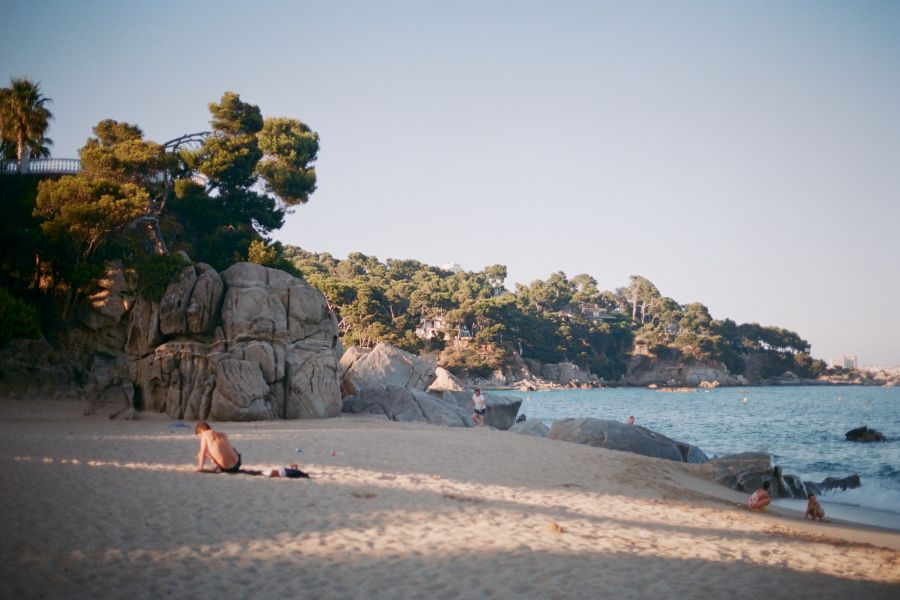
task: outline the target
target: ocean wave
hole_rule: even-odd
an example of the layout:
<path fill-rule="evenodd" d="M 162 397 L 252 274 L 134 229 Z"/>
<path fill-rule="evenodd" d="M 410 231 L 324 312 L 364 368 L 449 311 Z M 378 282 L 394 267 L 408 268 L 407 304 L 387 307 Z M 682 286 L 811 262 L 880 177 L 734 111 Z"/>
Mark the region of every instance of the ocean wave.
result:
<path fill-rule="evenodd" d="M 823 492 L 820 497 L 820 501 L 875 509 L 895 513 L 900 513 L 900 488 L 880 482 L 871 480 L 862 482 L 861 487 L 844 491 L 836 489 Z"/>

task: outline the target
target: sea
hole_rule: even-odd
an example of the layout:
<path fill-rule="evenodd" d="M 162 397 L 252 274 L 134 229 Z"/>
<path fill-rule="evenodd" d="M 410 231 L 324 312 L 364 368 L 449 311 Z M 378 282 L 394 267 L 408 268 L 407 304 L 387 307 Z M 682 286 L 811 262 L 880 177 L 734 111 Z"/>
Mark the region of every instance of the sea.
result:
<path fill-rule="evenodd" d="M 506 391 L 500 393 L 524 398 L 519 413 L 551 425 L 556 419 L 586 417 L 626 421 L 629 416 L 635 416 L 635 423 L 700 448 L 710 457 L 750 451 L 771 453 L 785 473 L 798 475 L 805 481 L 819 482 L 826 478 L 860 474 L 861 487 L 847 491 L 835 490 L 826 492 L 818 497 L 828 517 L 900 530 L 900 387 L 806 386 L 802 387 L 733 387 L 685 392 L 665 392 L 643 388 L 605 388 L 585 390 L 556 390 L 532 392 Z M 864 425 L 881 431 L 889 441 L 864 443 L 846 441 L 845 432 Z M 780 499 L 774 504 L 805 510 L 805 500 Z"/>

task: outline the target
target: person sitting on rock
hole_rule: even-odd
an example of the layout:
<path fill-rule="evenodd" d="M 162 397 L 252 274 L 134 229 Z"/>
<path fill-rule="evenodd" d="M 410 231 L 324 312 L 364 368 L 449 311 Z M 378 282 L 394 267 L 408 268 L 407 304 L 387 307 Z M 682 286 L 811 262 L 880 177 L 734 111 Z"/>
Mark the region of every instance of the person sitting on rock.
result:
<path fill-rule="evenodd" d="M 821 506 L 818 502 L 815 494 L 810 494 L 808 498 L 808 503 L 805 515 L 804 516 L 804 521 L 807 517 L 811 517 L 814 521 L 818 518 L 821 522 L 824 519 L 825 513 Z"/>
<path fill-rule="evenodd" d="M 486 413 L 485 397 L 481 393 L 480 388 L 475 388 L 474 394 L 472 400 L 474 407 L 474 412 L 472 416 L 477 426 L 484 426 L 484 417 Z"/>
<path fill-rule="evenodd" d="M 627 422 L 627 424 L 632 425 L 634 425 L 635 421 L 635 417 L 633 416 L 629 416 Z"/>
<path fill-rule="evenodd" d="M 204 473 L 206 460 L 209 459 L 216 467 L 213 472 L 220 472 L 233 474 L 240 472 L 241 462 L 241 456 L 231 445 L 226 434 L 214 431 L 207 422 L 201 422 L 196 425 L 194 433 L 200 437 L 200 450 L 198 456 L 198 465 L 196 471 Z"/>
<path fill-rule="evenodd" d="M 764 481 L 761 487 L 754 492 L 750 497 L 748 501 L 748 507 L 752 510 L 766 511 L 768 506 L 771 502 L 771 498 L 769 492 L 770 485 L 769 481 Z"/>

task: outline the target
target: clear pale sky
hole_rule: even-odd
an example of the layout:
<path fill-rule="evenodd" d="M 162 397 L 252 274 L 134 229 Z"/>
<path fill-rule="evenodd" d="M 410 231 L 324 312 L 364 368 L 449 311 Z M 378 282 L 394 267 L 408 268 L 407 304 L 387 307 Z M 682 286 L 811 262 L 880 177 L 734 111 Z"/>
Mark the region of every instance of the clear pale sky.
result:
<path fill-rule="evenodd" d="M 508 288 L 562 270 L 569 276 L 589 272 L 604 290 L 624 285 L 631 274 L 644 275 L 679 303 L 702 301 L 715 317 L 792 328 L 811 343 L 814 357 L 856 353 L 863 364 L 900 364 L 900 2 L 461 2 L 95 2 L 0 1 L 0 77 L 30 75 L 52 99 L 54 156 L 75 157 L 97 121 L 109 117 L 138 124 L 157 142 L 208 126 L 207 103 L 232 89 L 270 116 L 296 116 L 320 133 L 319 189 L 276 235 L 281 241 L 342 258 L 354 251 L 386 258 L 412 258 L 438 265 L 454 261 L 471 271 L 499 262 L 509 268 Z"/>

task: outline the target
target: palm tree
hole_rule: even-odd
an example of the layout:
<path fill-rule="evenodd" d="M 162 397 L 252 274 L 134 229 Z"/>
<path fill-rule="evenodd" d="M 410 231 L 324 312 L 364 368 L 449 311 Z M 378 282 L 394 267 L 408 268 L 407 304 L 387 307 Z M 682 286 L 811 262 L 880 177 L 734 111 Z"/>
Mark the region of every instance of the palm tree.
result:
<path fill-rule="evenodd" d="M 21 168 L 23 159 L 27 161 L 26 150 L 33 156 L 49 156 L 49 147 L 53 142 L 44 135 L 53 116 L 45 105 L 53 101 L 41 92 L 39 83 L 33 83 L 27 78 L 11 78 L 11 86 L 0 90 L 0 142 L 4 154 L 11 154 L 15 149 L 15 157 Z"/>

